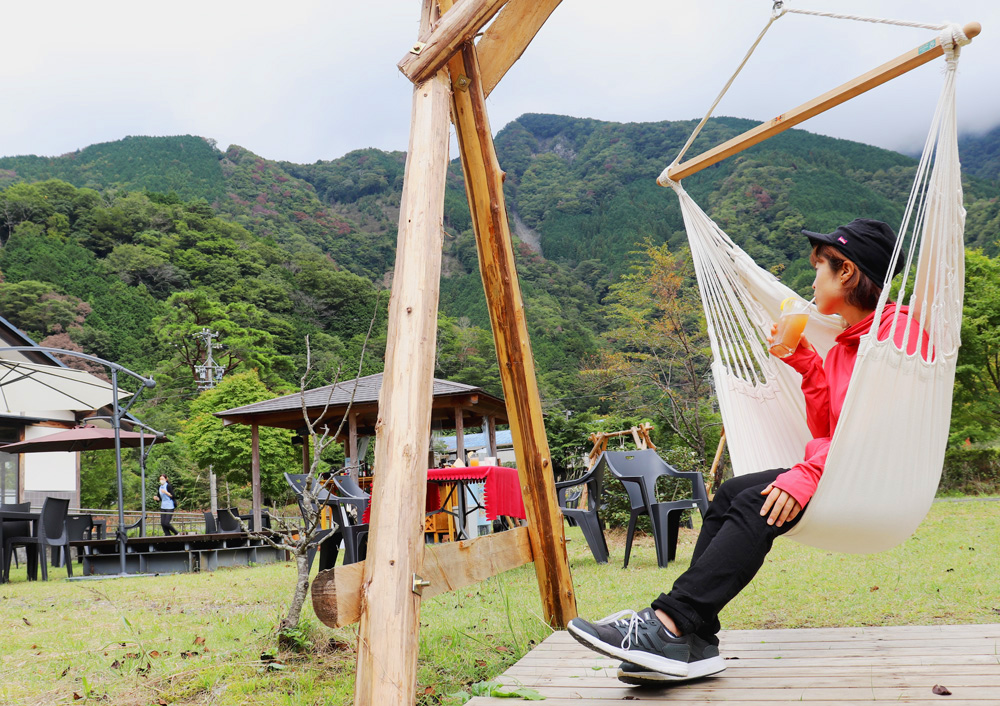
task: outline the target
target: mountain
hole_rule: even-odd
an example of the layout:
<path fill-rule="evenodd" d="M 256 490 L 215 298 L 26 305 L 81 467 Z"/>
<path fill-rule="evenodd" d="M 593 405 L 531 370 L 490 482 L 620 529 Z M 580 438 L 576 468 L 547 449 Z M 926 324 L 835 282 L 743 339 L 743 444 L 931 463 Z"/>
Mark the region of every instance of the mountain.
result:
<path fill-rule="evenodd" d="M 302 340 L 307 333 L 322 353 L 349 360 L 371 316 L 363 314 L 392 276 L 405 154 L 374 149 L 357 150 L 338 159 L 305 164 L 269 160 L 237 145 L 219 151 L 210 139 L 131 137 L 53 158 L 26 156 L 0 158 L 0 240 L 7 242 L 0 260 L 6 286 L 43 281 L 54 296 L 74 297 L 91 309 L 89 334 L 73 334 L 100 350 L 101 342 L 118 341 L 103 352 L 125 356 L 126 341 L 152 335 L 149 322 L 163 315 L 171 295 L 198 290 L 223 306 L 254 306 L 253 329 L 272 335 L 276 377 L 294 385 L 304 354 Z M 676 198 L 653 179 L 680 148 L 693 127 L 693 122 L 613 123 L 554 115 L 526 114 L 503 128 L 495 138 L 500 165 L 507 171 L 505 187 L 534 350 L 546 399 L 560 405 L 586 391 L 578 375 L 581 361 L 597 351 L 606 326 L 602 303 L 610 284 L 629 271 L 642 241 L 683 249 L 686 240 Z M 792 130 L 685 180 L 684 186 L 741 247 L 799 291 L 807 292 L 812 277 L 801 229 L 827 230 L 860 214 L 899 223 L 916 161 L 892 151 Z M 441 285 L 442 336 L 453 348 L 439 360 L 439 371 L 497 389 L 487 315 L 460 166 L 455 161 L 449 168 L 445 205 L 444 273 Z M 970 244 L 996 255 L 1000 218 L 996 183 L 990 180 L 987 141 L 995 132 L 963 145 L 983 159 L 966 178 Z M 694 155 L 755 125 L 736 117 L 711 120 L 689 153 Z M 140 345 L 131 355 L 137 365 L 153 366 L 163 351 Z M 36 336 L 65 332 L 70 322 L 42 325 L 34 323 Z M 92 278 L 112 277 L 111 289 Z"/>
<path fill-rule="evenodd" d="M 1000 177 L 1000 125 L 981 135 L 964 135 L 959 140 L 959 148 L 963 171 L 976 177 L 997 181 Z"/>

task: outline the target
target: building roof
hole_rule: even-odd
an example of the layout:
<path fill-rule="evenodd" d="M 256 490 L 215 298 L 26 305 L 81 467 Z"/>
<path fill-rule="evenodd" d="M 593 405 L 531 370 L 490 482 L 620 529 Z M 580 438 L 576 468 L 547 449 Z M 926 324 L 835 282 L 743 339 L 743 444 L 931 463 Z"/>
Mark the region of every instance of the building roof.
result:
<path fill-rule="evenodd" d="M 359 434 L 374 430 L 383 375 L 379 373 L 325 386 L 231 409 L 216 413 L 227 425 L 237 423 L 298 429 L 304 427 L 302 408 L 304 394 L 306 410 L 314 422 L 342 417 L 350 406 L 358 418 Z M 503 400 L 486 393 L 479 387 L 447 380 L 433 379 L 434 428 L 453 428 L 453 408 L 460 407 L 472 426 L 478 426 L 478 419 L 484 416 L 494 416 L 499 423 L 506 423 L 506 410 Z M 452 427 L 445 426 L 452 413 Z"/>

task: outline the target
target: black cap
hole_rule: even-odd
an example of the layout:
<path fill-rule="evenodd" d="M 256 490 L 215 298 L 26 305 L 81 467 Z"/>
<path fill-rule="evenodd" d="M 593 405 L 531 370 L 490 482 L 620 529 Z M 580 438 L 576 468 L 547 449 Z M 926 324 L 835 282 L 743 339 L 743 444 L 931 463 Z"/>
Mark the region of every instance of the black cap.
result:
<path fill-rule="evenodd" d="M 813 246 L 824 244 L 832 246 L 857 265 L 859 269 L 881 288 L 885 282 L 896 241 L 896 235 L 888 224 L 877 220 L 858 218 L 848 224 L 838 227 L 833 233 L 825 234 L 805 230 L 801 232 L 808 237 Z M 902 267 L 902 258 L 900 258 L 892 275 L 898 274 Z"/>

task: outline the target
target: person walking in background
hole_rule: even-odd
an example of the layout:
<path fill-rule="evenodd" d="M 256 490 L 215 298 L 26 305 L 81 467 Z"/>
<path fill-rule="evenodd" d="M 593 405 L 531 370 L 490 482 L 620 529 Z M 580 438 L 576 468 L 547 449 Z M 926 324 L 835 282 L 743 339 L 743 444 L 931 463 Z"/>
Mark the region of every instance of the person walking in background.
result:
<path fill-rule="evenodd" d="M 180 533 L 171 523 L 172 518 L 176 505 L 173 489 L 166 476 L 162 474 L 159 477 L 159 484 L 158 495 L 160 499 L 160 521 L 164 536 L 176 535 Z"/>

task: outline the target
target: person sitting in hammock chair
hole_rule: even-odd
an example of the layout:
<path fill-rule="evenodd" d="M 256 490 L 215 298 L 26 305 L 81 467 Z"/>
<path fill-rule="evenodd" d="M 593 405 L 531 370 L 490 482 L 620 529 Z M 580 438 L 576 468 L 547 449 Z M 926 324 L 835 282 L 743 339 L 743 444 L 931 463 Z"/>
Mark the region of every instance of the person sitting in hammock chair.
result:
<path fill-rule="evenodd" d="M 592 623 L 575 617 L 567 629 L 582 644 L 603 654 L 625 660 L 617 674 L 627 682 L 665 681 L 702 677 L 722 671 L 726 666 L 718 651 L 719 612 L 748 584 L 760 568 L 775 538 L 789 531 L 799 520 L 819 482 L 856 360 L 860 337 L 871 329 L 880 293 L 891 263 L 896 236 L 887 224 L 871 219 L 857 219 L 828 234 L 803 231 L 813 246 L 810 259 L 815 269 L 815 306 L 821 314 L 840 314 L 846 326 L 824 361 L 803 336 L 797 349 L 782 361 L 802 374 L 802 389 L 806 399 L 808 426 L 814 438 L 806 445 L 803 461 L 788 469 L 767 470 L 735 477 L 721 485 L 706 513 L 689 568 L 676 580 L 670 592 L 657 598 L 643 611 L 624 611 Z M 926 359 L 928 339 L 917 321 L 908 321 L 907 308 L 888 302 L 877 330 L 880 341 L 889 338 L 896 317 L 895 344 L 912 354 L 919 344 Z"/>

